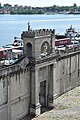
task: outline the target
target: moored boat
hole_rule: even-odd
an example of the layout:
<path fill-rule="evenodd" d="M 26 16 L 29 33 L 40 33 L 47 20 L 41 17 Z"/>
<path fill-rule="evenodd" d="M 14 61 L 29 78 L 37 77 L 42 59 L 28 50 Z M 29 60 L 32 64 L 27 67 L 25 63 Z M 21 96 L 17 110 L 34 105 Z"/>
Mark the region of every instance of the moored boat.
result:
<path fill-rule="evenodd" d="M 20 56 L 21 57 L 23 54 L 23 42 L 20 40 L 15 39 L 13 43 L 14 44 L 9 44 L 4 46 L 1 48 L 0 49 L 0 67 L 3 63 L 3 65 L 8 65 L 12 64 L 18 60 Z"/>

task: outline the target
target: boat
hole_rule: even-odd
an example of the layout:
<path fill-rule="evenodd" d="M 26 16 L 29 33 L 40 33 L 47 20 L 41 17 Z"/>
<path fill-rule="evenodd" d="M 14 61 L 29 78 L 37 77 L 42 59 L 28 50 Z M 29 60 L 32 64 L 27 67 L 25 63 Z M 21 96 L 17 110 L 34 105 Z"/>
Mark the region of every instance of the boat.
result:
<path fill-rule="evenodd" d="M 9 44 L 4 46 L 1 48 L 0 49 L 0 65 L 3 64 L 4 65 L 8 65 L 12 64 L 18 60 L 23 54 L 23 44 L 22 40 L 19 40 L 15 38 L 13 42 L 13 44 Z"/>
<path fill-rule="evenodd" d="M 75 12 L 70 11 L 70 12 L 67 13 L 70 14 L 74 14 L 75 15 L 80 14 L 80 12 L 79 11 L 75 11 Z"/>
<path fill-rule="evenodd" d="M 65 35 L 70 38 L 71 38 L 75 36 L 76 36 L 77 32 L 76 33 L 75 28 L 72 27 L 72 24 L 67 30 L 66 28 L 66 32 Z"/>
<path fill-rule="evenodd" d="M 65 46 L 71 43 L 71 39 L 65 35 L 56 35 L 55 38 L 55 46 Z"/>
<path fill-rule="evenodd" d="M 78 40 L 80 43 L 80 32 L 75 30 L 76 29 L 72 27 L 72 25 L 67 29 L 66 30 L 66 34 L 65 32 L 66 37 L 68 37 L 72 40 Z"/>
<path fill-rule="evenodd" d="M 67 48 L 75 48 L 80 46 L 80 34 L 78 30 L 78 33 L 75 29 L 75 28 L 72 27 L 72 24 L 67 30 L 66 28 L 66 33 L 63 35 L 59 35 L 59 34 L 55 36 L 55 49 L 58 50 L 65 50 Z"/>

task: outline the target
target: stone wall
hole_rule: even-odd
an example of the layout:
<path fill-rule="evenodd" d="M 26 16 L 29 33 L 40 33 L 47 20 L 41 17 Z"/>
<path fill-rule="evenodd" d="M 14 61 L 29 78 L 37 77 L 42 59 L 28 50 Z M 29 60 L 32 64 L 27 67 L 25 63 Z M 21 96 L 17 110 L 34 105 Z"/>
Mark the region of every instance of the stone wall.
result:
<path fill-rule="evenodd" d="M 26 58 L 25 58 L 15 65 L 10 66 L 2 69 L 0 71 L 1 75 L 0 73 L 0 120 L 14 120 L 22 118 L 24 116 L 29 113 L 30 96 L 30 68 L 28 67 L 27 66 Z"/>
<path fill-rule="evenodd" d="M 54 99 L 55 98 L 72 89 L 80 85 L 80 53 L 78 52 L 70 54 L 69 54 L 58 59 L 57 59 L 56 63 L 56 67 L 54 69 L 54 75 L 55 73 L 54 80 L 54 97 L 55 95 Z"/>
<path fill-rule="evenodd" d="M 46 98 L 46 105 L 51 106 L 52 106 L 53 100 L 54 99 L 55 99 L 66 92 L 80 85 L 80 52 L 74 52 L 76 53 L 71 53 L 67 55 L 58 57 L 53 57 L 53 59 L 49 59 L 40 63 L 36 63 L 36 64 L 31 71 L 30 66 L 33 66 L 29 64 L 27 58 L 23 58 L 19 63 L 17 63 L 14 65 L 6 67 L 7 68 L 0 69 L 0 120 L 16 120 L 21 118 L 27 114 L 30 113 L 30 105 L 35 105 L 35 106 L 31 106 L 37 109 L 36 106 L 40 101 L 39 102 L 39 98 L 41 101 L 42 104 L 43 100 L 42 102 L 43 99 L 45 100 Z M 45 98 L 44 97 L 42 98 L 40 99 L 40 95 L 39 97 L 40 87 L 42 84 L 43 86 L 45 82 L 46 87 L 45 92 L 46 93 Z M 45 86 L 41 88 L 44 90 L 44 89 Z M 36 113 L 37 115 L 37 111 L 36 109 Z M 37 105 L 41 106 L 39 104 Z"/>

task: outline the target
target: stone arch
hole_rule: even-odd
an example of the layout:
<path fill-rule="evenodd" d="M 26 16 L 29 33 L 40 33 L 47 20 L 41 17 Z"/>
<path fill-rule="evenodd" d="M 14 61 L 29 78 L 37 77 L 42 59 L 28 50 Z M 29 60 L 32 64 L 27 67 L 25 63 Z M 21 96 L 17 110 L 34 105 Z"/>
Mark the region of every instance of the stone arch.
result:
<path fill-rule="evenodd" d="M 41 54 L 43 54 L 48 55 L 50 52 L 50 47 L 48 42 L 46 41 L 42 43 L 41 48 Z"/>
<path fill-rule="evenodd" d="M 29 58 L 32 57 L 32 44 L 28 42 L 26 45 L 26 51 L 27 55 Z"/>

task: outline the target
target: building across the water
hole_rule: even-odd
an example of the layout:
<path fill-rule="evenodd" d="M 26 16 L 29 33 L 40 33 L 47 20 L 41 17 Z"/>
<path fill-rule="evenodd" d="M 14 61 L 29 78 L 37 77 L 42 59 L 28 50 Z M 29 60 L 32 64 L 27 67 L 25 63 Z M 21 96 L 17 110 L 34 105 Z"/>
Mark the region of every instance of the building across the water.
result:
<path fill-rule="evenodd" d="M 24 31 L 21 35 L 24 45 L 24 53 L 21 57 L 15 64 L 4 67 L 0 69 L 0 120 L 18 120 L 28 114 L 40 115 L 44 107 L 54 108 L 55 104 L 55 99 L 66 92 L 80 85 L 80 49 L 73 49 L 73 51 L 65 51 L 64 54 L 58 53 L 56 53 L 55 48 L 55 30 L 44 29 L 36 30 L 31 30 L 29 29 L 28 31 Z"/>

